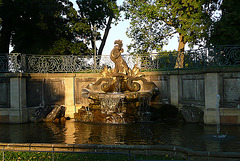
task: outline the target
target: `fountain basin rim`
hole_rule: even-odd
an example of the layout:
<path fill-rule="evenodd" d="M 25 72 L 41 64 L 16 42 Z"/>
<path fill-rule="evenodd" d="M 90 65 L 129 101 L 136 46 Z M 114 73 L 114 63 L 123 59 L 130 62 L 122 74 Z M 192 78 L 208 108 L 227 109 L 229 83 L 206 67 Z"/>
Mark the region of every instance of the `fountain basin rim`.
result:
<path fill-rule="evenodd" d="M 123 93 L 99 93 L 99 98 L 125 98 L 125 94 Z"/>
<path fill-rule="evenodd" d="M 82 93 L 82 97 L 85 98 L 95 97 L 102 98 L 123 98 L 133 95 L 131 96 L 144 97 L 148 97 L 152 96 L 152 91 L 145 91 L 131 92 L 127 92 L 129 91 L 122 93 L 107 93 L 101 92 L 103 93 L 95 92 L 91 92 L 87 93 L 87 92 Z"/>

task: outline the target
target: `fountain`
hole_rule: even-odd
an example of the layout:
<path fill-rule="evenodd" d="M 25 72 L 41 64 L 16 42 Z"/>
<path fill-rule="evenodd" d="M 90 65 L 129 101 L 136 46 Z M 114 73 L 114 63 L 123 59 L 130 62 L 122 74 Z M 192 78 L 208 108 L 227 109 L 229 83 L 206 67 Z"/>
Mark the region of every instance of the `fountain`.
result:
<path fill-rule="evenodd" d="M 137 122 L 149 121 L 151 116 L 150 109 L 150 104 L 151 100 L 155 99 L 159 92 L 157 86 L 152 82 L 147 81 L 140 73 L 140 69 L 135 65 L 131 70 L 121 56 L 122 51 L 123 52 L 121 39 L 114 42 L 115 45 L 110 55 L 111 60 L 115 63 L 115 68 L 113 69 L 108 68 L 105 66 L 101 73 L 102 77 L 97 82 L 89 84 L 87 87 L 82 90 L 82 97 L 90 99 L 94 102 L 90 103 L 88 107 L 81 107 L 74 115 L 76 121 L 89 122 L 111 123 L 116 124 L 121 124 Z"/>
<path fill-rule="evenodd" d="M 220 142 L 228 142 L 236 140 L 236 136 L 229 134 L 225 132 L 226 128 L 225 130 L 221 130 L 222 126 L 221 128 L 221 118 L 220 101 L 220 96 L 218 93 L 216 96 L 216 130 L 211 132 L 211 134 L 208 134 L 204 136 L 204 138 L 211 141 Z"/>

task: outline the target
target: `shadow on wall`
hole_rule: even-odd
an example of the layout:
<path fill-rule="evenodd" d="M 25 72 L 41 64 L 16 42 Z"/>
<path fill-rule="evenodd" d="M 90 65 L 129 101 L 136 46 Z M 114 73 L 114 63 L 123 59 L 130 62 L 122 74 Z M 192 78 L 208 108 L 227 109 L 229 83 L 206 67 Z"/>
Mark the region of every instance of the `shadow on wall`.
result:
<path fill-rule="evenodd" d="M 26 95 L 27 99 L 27 108 L 29 108 L 29 119 L 34 120 L 34 122 L 45 121 L 55 121 L 54 116 L 60 113 L 62 113 L 58 116 L 56 116 L 59 120 L 60 122 L 60 116 L 63 117 L 63 111 L 65 114 L 65 110 L 67 110 L 63 107 L 65 104 L 65 91 L 64 80 L 56 78 L 52 79 L 27 79 L 27 91 Z M 31 119 L 34 115 L 35 119 Z"/>
<path fill-rule="evenodd" d="M 27 79 L 27 107 L 33 107 L 48 104 L 52 104 L 65 105 L 65 91 L 64 80 L 55 78 L 53 79 Z"/>
<path fill-rule="evenodd" d="M 0 78 L 0 108 L 9 108 L 10 106 L 10 79 L 8 78 Z"/>
<path fill-rule="evenodd" d="M 151 109 L 152 109 L 151 113 L 153 114 L 152 117 L 152 121 L 156 121 L 168 119 L 172 119 L 176 120 L 180 119 L 180 115 L 179 111 L 177 107 L 169 104 L 164 104 L 162 105 L 161 105 L 157 108 L 152 107 Z"/>
<path fill-rule="evenodd" d="M 164 104 L 162 105 L 161 105 L 157 108 L 152 108 L 152 115 L 153 113 L 152 121 L 165 120 L 171 119 L 174 120 L 179 120 L 183 121 L 187 123 L 203 123 L 203 118 L 204 114 L 203 110 L 197 107 L 188 105 L 183 105 L 179 111 L 178 108 L 176 106 L 168 104 Z"/>

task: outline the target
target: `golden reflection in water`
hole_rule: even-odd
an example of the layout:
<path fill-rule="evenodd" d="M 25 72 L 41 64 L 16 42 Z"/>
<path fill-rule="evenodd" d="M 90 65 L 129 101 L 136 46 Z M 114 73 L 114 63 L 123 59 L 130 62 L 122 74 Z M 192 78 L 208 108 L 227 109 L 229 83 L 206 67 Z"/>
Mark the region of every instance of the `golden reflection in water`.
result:
<path fill-rule="evenodd" d="M 75 142 L 73 143 L 78 144 L 88 144 L 90 136 L 91 136 L 91 128 L 92 130 L 91 124 L 83 124 L 79 122 L 75 122 L 74 124 L 75 130 L 74 136 L 75 138 Z"/>
<path fill-rule="evenodd" d="M 75 142 L 75 136 L 74 138 L 75 134 L 74 136 L 75 132 L 75 126 L 74 125 L 76 124 L 72 123 L 75 121 L 72 119 L 67 122 L 70 122 L 65 124 L 66 128 L 65 135 L 65 143 L 70 144 L 74 144 Z"/>
<path fill-rule="evenodd" d="M 126 134 L 126 129 L 124 125 L 118 125 L 102 124 L 84 123 L 76 122 L 74 123 L 75 127 L 75 131 L 74 135 L 75 139 L 75 144 L 109 144 L 107 145 L 114 144 L 123 144 L 124 138 L 124 134 Z"/>

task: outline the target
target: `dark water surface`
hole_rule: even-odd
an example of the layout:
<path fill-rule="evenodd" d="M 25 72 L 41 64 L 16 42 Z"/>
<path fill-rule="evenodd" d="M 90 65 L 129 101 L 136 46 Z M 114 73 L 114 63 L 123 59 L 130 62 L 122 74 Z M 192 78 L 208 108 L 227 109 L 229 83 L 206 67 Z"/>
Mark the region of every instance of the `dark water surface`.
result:
<path fill-rule="evenodd" d="M 219 151 L 240 152 L 240 126 L 221 126 L 221 134 L 227 135 L 226 137 L 220 138 L 216 138 L 216 126 L 207 126 L 199 124 L 188 124 L 172 122 L 171 121 L 165 122 L 138 123 L 126 125 L 119 125 L 99 124 L 74 122 L 73 120 L 69 120 L 62 124 L 54 123 L 37 123 L 15 124 L 0 124 L 0 142 L 9 143 L 56 143 L 79 144 L 103 144 L 107 145 L 114 144 L 137 145 L 135 144 L 148 145 L 174 145 L 186 147 L 196 150 L 213 151 Z"/>

